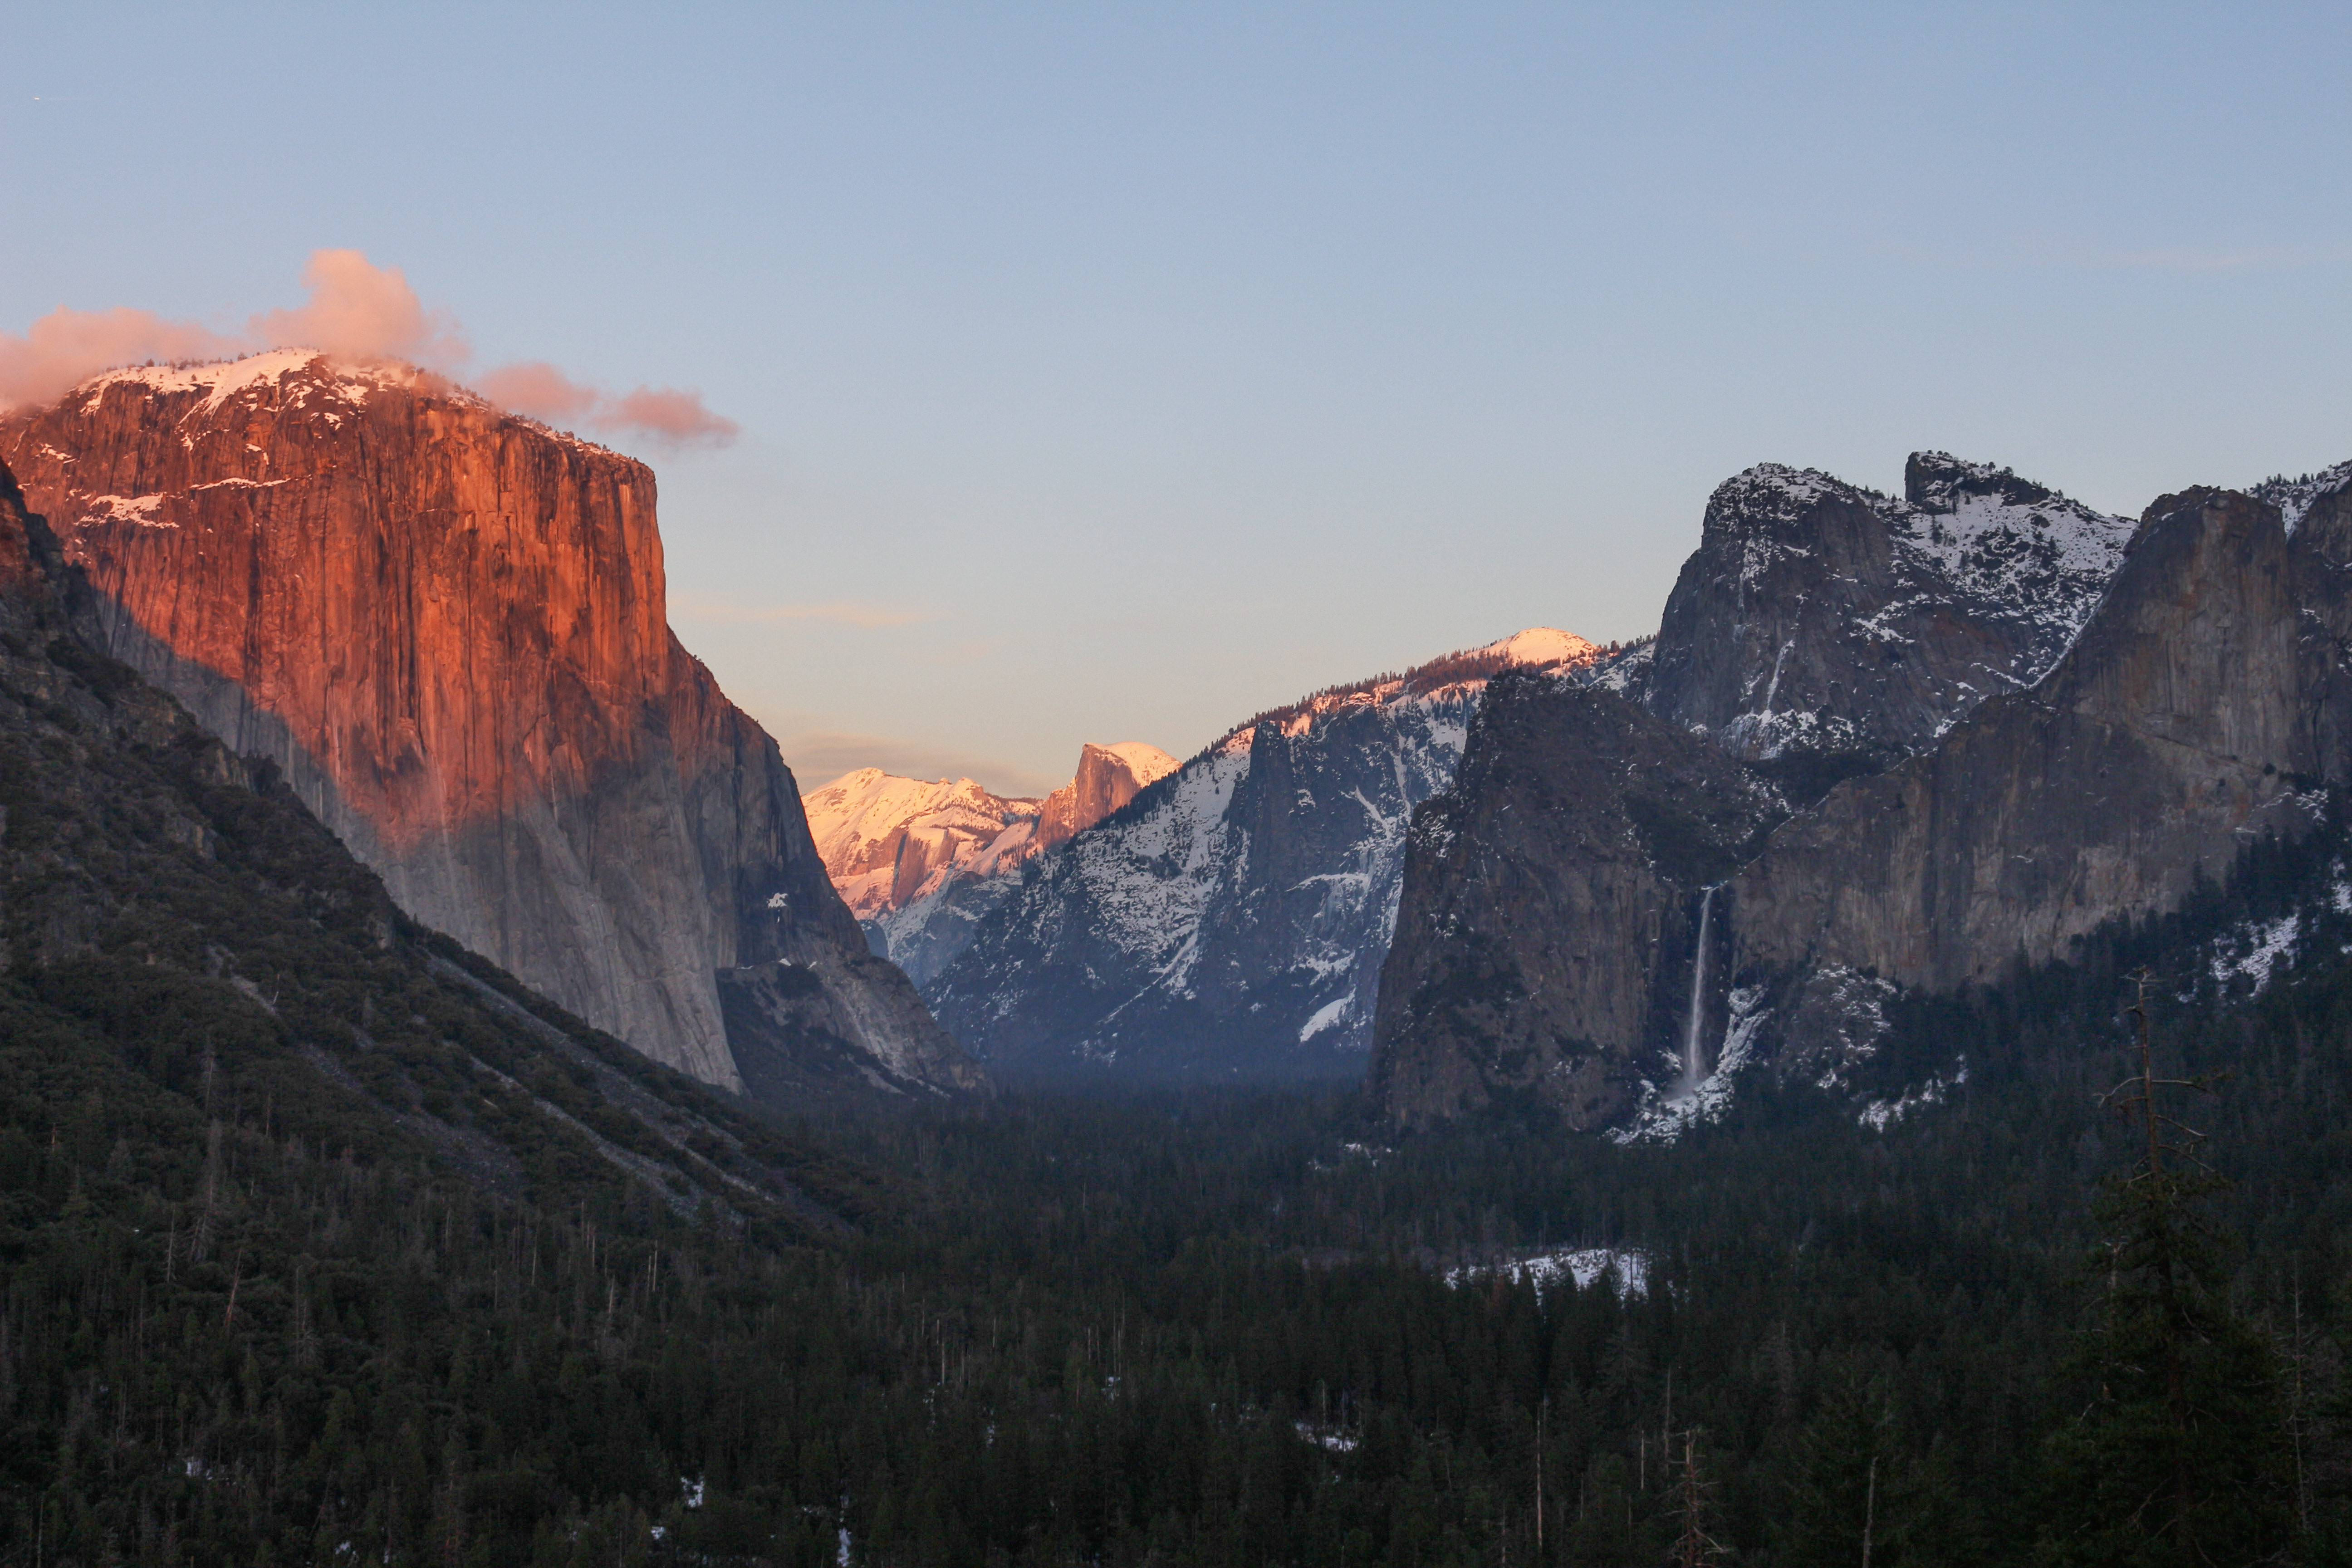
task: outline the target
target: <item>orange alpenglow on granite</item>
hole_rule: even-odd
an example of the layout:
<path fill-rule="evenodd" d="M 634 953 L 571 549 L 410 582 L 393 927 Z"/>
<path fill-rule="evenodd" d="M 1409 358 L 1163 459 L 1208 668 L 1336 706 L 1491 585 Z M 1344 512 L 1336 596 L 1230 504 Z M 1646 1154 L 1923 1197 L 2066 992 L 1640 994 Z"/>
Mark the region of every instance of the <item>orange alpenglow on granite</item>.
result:
<path fill-rule="evenodd" d="M 669 633 L 652 470 L 633 459 L 510 415 L 439 377 L 397 362 L 338 363 L 307 350 L 277 350 L 222 364 L 112 371 L 80 384 L 56 405 L 0 418 L 0 450 L 99 593 L 115 652 L 185 700 L 202 721 L 240 751 L 276 758 L 304 801 L 380 874 L 401 904 L 596 1024 L 709 1082 L 742 1085 L 720 1005 L 721 972 L 779 961 L 809 963 L 846 990 L 841 1032 L 912 1079 L 971 1074 L 896 972 L 879 977 L 810 843 L 794 786 L 771 742 Z"/>

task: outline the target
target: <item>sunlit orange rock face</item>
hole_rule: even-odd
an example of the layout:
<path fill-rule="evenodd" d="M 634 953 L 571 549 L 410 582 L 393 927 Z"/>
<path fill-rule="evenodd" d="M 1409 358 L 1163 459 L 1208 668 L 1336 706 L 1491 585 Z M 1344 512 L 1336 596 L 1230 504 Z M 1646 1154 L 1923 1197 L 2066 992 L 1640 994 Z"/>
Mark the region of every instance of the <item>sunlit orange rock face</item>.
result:
<path fill-rule="evenodd" d="M 1177 760 L 1157 748 L 1139 742 L 1123 742 L 1107 746 L 1089 742 L 1083 744 L 1078 766 L 1071 783 L 1053 792 L 1043 804 L 1035 841 L 1039 850 L 1055 847 L 1124 806 L 1151 783 L 1177 770 Z"/>
<path fill-rule="evenodd" d="M 380 873 L 403 905 L 600 1026 L 712 1083 L 741 1082 L 721 1016 L 719 972 L 785 960 L 816 968 L 845 993 L 837 1032 L 917 1079 L 969 1068 L 897 975 L 879 976 L 814 854 L 793 781 L 770 741 L 668 632 L 652 471 L 630 458 L 548 430 L 406 366 L 352 367 L 290 350 L 222 365 L 114 372 L 85 384 L 53 408 L 0 418 L 0 450 L 100 594 L 117 653 L 172 690 L 238 750 L 275 758 L 312 808 Z"/>

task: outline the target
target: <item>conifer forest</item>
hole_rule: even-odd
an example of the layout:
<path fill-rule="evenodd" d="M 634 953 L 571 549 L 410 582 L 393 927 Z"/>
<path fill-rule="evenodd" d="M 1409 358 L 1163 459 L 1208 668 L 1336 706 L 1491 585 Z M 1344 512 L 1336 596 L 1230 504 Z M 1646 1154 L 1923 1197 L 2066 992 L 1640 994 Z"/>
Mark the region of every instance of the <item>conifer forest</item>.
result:
<path fill-rule="evenodd" d="M 1872 1073 L 1894 1089 L 1950 1064 L 1939 1102 L 1873 1121 L 1807 1085 L 1757 1086 L 1721 1120 L 1664 1145 L 1564 1135 L 1534 1110 L 1402 1132 L 1343 1089 L 1101 1094 L 1013 1092 L 922 1109 L 848 1101 L 802 1120 L 771 1118 L 633 1054 L 404 918 L 291 799 L 89 654 L 16 641 L 0 776 L 13 874 L 0 1030 L 0 1561 L 43 1564 L 964 1564 L 2170 1563 L 2336 1561 L 2352 1523 L 2351 1331 L 2352 916 L 2338 914 L 2256 994 L 2204 959 L 2213 931 L 2315 901 L 2338 869 L 2342 830 L 2247 853 L 2229 884 L 1998 987 L 1904 1007 Z M 33 919 L 80 922 L 82 957 L 35 963 Z M 100 783 L 74 793 L 44 783 L 68 766 Z M 1521 1267 L 1575 1252 L 1587 1268 Z"/>

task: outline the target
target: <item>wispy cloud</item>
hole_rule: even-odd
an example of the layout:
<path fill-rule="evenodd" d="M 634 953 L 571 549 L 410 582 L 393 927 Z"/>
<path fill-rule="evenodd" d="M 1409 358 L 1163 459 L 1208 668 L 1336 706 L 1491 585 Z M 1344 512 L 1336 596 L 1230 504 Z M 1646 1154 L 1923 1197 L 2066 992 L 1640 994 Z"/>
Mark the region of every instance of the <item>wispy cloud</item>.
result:
<path fill-rule="evenodd" d="M 218 360 L 269 347 L 306 347 L 346 359 L 400 358 L 456 377 L 472 359 L 470 341 L 450 311 L 426 307 L 398 268 L 377 266 L 356 249 L 323 248 L 313 252 L 300 278 L 309 297 L 299 307 L 256 313 L 237 335 L 126 307 L 85 312 L 60 306 L 18 335 L 0 331 L 0 407 L 47 402 L 100 371 L 144 361 Z M 617 394 L 573 379 L 542 361 L 492 368 L 470 379 L 485 396 L 520 413 L 570 426 L 646 437 L 668 446 L 724 446 L 740 435 L 740 426 L 706 407 L 698 390 L 643 385 Z"/>
<path fill-rule="evenodd" d="M 1011 642 L 1010 638 L 999 637 L 966 640 L 919 655 L 920 661 L 938 668 L 961 668 L 981 663 Z"/>
<path fill-rule="evenodd" d="M 0 332 L 0 407 L 44 403 L 56 398 L 89 375 L 111 366 L 150 360 L 218 359 L 247 351 L 250 343 L 188 322 L 171 321 L 148 311 L 124 307 L 98 311 L 79 311 L 62 306 L 35 321 L 22 337 Z"/>
<path fill-rule="evenodd" d="M 674 617 L 713 625 L 772 624 L 797 621 L 818 621 L 870 629 L 914 624 L 927 618 L 912 611 L 846 602 L 810 605 L 748 606 L 708 600 L 672 596 L 668 610 Z"/>
<path fill-rule="evenodd" d="M 617 395 L 573 380 L 545 362 L 530 362 L 497 368 L 473 379 L 478 391 L 503 405 L 550 423 L 636 431 L 678 445 L 724 446 L 740 436 L 740 426 L 709 410 L 698 391 L 643 386 Z"/>
<path fill-rule="evenodd" d="M 301 307 L 258 313 L 248 321 L 247 335 L 255 342 L 274 347 L 311 347 L 341 358 L 398 357 L 440 371 L 453 371 L 471 359 L 471 343 L 446 310 L 427 310 L 398 268 L 377 267 L 357 249 L 314 250 L 300 278 L 310 297 Z"/>

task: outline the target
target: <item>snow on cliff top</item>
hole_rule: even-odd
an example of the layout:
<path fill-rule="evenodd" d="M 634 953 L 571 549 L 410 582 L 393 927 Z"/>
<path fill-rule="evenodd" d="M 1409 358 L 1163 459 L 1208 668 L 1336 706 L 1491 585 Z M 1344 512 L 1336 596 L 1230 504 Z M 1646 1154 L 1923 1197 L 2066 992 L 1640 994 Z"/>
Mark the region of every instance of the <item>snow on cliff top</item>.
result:
<path fill-rule="evenodd" d="M 2137 526 L 2132 519 L 2105 514 L 1992 465 L 1962 462 L 1941 453 L 1927 453 L 1912 459 L 1924 474 L 1917 501 L 1881 501 L 1877 506 L 1897 538 L 1925 557 L 1957 587 L 1981 595 L 2011 597 L 2032 596 L 2034 584 L 2063 580 L 2074 596 L 2112 576 Z"/>
<path fill-rule="evenodd" d="M 1179 760 L 1157 747 L 1145 742 L 1127 742 L 1106 744 L 1094 744 L 1094 749 L 1108 752 L 1121 759 L 1140 785 L 1147 785 L 1176 771 L 1181 765 Z"/>
<path fill-rule="evenodd" d="M 1288 734 L 1305 733 L 1321 717 L 1349 710 L 1426 700 L 1453 700 L 1475 694 L 1500 669 L 1515 667 L 1566 672 L 1593 664 L 1604 650 L 1580 637 L 1552 627 L 1530 627 L 1491 644 L 1455 650 L 1405 670 L 1330 687 L 1288 705 L 1259 712 L 1230 731 L 1208 750 L 1216 752 L 1247 742 L 1247 737 L 1259 724 L 1277 724 Z"/>
<path fill-rule="evenodd" d="M 299 348 L 275 349 L 233 360 L 196 365 L 147 365 L 124 367 L 102 373 L 80 384 L 68 397 L 99 398 L 109 384 L 134 384 L 159 394 L 207 392 L 202 407 L 209 412 L 251 386 L 281 384 L 287 376 L 319 365 L 320 375 L 332 380 L 351 402 L 360 402 L 369 389 L 414 386 L 425 374 L 414 366 L 391 361 L 354 363 L 331 359 L 317 349 Z"/>
<path fill-rule="evenodd" d="M 1810 515 L 1831 502 L 1866 509 L 1881 519 L 1894 549 L 1898 582 L 1894 599 L 1866 625 L 1884 633 L 1902 615 L 1955 597 L 1979 613 L 2046 622 L 2056 639 L 2043 653 L 2053 658 L 2084 622 L 2118 565 L 2136 527 L 2133 520 L 2103 513 L 1996 465 L 1965 461 L 1942 452 L 1918 452 L 1906 464 L 1906 497 L 1892 497 L 1813 469 L 1761 463 L 1723 482 L 1709 498 L 1700 552 L 1715 551 L 1742 587 L 1752 587 L 1786 563 L 1813 554 L 1822 543 Z"/>
<path fill-rule="evenodd" d="M 1601 652 L 1598 646 L 1574 634 L 1554 627 L 1530 627 L 1476 651 L 1498 656 L 1506 665 L 1544 668 L 1563 663 L 1588 661 Z"/>
<path fill-rule="evenodd" d="M 261 387 L 282 387 L 293 380 L 289 406 L 327 413 L 331 422 L 340 423 L 341 414 L 320 410 L 310 401 L 314 393 L 353 408 L 362 406 L 372 394 L 381 391 L 425 391 L 444 401 L 495 411 L 578 449 L 611 454 L 612 448 L 526 414 L 509 409 L 448 379 L 405 362 L 392 359 L 346 360 L 310 347 L 271 349 L 233 360 L 204 363 L 131 365 L 103 372 L 79 384 L 60 400 L 60 406 L 80 400 L 83 413 L 95 412 L 109 385 L 135 385 L 157 395 L 201 392 L 207 395 L 192 413 L 209 414 L 241 395 Z"/>

